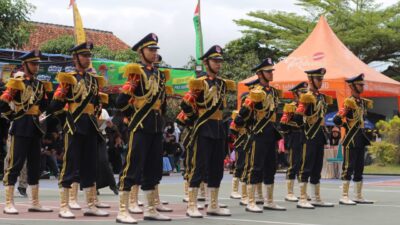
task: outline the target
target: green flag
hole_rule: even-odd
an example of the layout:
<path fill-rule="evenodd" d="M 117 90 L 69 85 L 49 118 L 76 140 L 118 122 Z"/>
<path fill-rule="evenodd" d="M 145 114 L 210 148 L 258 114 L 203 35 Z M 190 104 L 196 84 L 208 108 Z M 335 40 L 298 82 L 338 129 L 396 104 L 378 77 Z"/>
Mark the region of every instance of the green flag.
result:
<path fill-rule="evenodd" d="M 200 0 L 198 0 L 198 2 L 195 10 L 193 19 L 194 23 L 195 30 L 196 34 L 196 59 L 197 65 L 201 65 L 201 61 L 199 59 L 203 54 L 203 41 L 201 24 L 200 11 Z"/>

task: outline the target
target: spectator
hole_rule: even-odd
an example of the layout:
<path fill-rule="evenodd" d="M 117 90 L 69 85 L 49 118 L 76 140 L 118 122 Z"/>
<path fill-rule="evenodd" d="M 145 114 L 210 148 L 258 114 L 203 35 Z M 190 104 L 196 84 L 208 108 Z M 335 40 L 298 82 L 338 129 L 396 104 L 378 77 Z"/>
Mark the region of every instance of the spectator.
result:
<path fill-rule="evenodd" d="M 112 123 L 114 122 L 110 121 L 106 122 L 107 126 L 105 130 L 107 138 L 107 145 L 109 160 L 111 164 L 112 168 L 114 174 L 118 174 L 121 172 L 122 166 L 122 159 L 121 155 L 123 150 L 123 146 L 124 142 L 123 141 L 120 133 L 117 126 Z"/>
<path fill-rule="evenodd" d="M 333 127 L 331 131 L 330 140 L 329 142 L 331 146 L 337 146 L 341 143 L 340 142 L 341 137 L 340 130 L 337 126 Z"/>
<path fill-rule="evenodd" d="M 173 123 L 172 122 L 168 122 L 164 130 L 164 148 L 166 155 L 167 155 L 170 162 L 172 168 L 175 164 L 174 160 L 175 158 L 175 154 L 177 150 L 177 143 L 175 133 L 175 127 Z"/>
<path fill-rule="evenodd" d="M 50 173 L 46 170 L 49 169 L 51 173 L 52 174 L 56 177 L 58 177 L 59 171 L 57 165 L 56 156 L 56 152 L 53 135 L 51 133 L 47 133 L 42 140 L 41 157 L 41 176 L 46 176 Z"/>

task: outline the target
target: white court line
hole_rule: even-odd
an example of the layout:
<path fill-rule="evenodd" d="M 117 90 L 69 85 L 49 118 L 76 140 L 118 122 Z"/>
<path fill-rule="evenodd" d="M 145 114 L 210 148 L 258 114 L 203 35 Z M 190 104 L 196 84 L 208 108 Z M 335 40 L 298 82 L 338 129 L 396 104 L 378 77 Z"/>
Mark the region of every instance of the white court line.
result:
<path fill-rule="evenodd" d="M 372 204 L 357 204 L 357 206 L 361 206 L 372 207 L 389 207 L 400 208 L 400 205 L 388 205 Z"/>
<path fill-rule="evenodd" d="M 393 190 L 377 189 L 367 189 L 363 188 L 363 191 L 369 192 L 373 192 L 388 193 L 400 193 L 400 190 Z M 341 191 L 341 189 L 340 188 L 334 189 L 336 188 L 321 188 L 321 190 L 330 190 L 328 191 L 336 190 Z"/>
<path fill-rule="evenodd" d="M 238 219 L 222 218 L 210 217 L 204 217 L 205 219 L 216 220 L 232 221 L 243 222 L 261 223 L 268 224 L 276 224 L 293 225 L 321 225 L 319 224 L 298 223 L 276 221 L 258 220 Z"/>
<path fill-rule="evenodd" d="M 99 217 L 98 216 L 99 220 L 89 219 L 63 219 L 59 218 L 55 219 L 43 219 L 25 218 L 0 218 L 0 221 L 46 221 L 65 222 L 108 222 L 115 221 L 115 217 Z M 189 217 L 185 216 L 186 217 L 179 216 L 181 217 L 173 218 L 172 217 L 172 221 L 177 220 L 189 219 Z M 135 219 L 138 221 L 145 221 L 142 219 Z M 170 215 L 172 214 L 167 214 Z"/>

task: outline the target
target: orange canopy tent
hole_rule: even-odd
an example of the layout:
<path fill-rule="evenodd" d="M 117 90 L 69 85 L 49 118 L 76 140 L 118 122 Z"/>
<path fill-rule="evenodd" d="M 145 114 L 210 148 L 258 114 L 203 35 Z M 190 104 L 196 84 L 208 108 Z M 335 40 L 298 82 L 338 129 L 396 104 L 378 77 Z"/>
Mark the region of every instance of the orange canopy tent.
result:
<path fill-rule="evenodd" d="M 365 73 L 365 91 L 362 96 L 371 98 L 378 97 L 393 97 L 397 99 L 397 105 L 394 105 L 392 109 L 399 110 L 400 106 L 400 83 L 378 72 L 363 62 L 348 49 L 338 38 L 332 30 L 323 15 L 311 34 L 295 51 L 282 61 L 275 65 L 274 80 L 271 84 L 275 87 L 284 91 L 284 98 L 290 98 L 291 94 L 288 90 L 292 87 L 300 82 L 307 80 L 307 75 L 303 72 L 306 70 L 317 69 L 323 67 L 327 70 L 321 91 L 337 99 L 340 106 L 342 105 L 345 98 L 350 95 L 350 89 L 344 80 L 362 73 Z M 247 91 L 246 83 L 251 81 L 257 79 L 256 75 L 239 82 L 238 88 L 238 96 Z"/>

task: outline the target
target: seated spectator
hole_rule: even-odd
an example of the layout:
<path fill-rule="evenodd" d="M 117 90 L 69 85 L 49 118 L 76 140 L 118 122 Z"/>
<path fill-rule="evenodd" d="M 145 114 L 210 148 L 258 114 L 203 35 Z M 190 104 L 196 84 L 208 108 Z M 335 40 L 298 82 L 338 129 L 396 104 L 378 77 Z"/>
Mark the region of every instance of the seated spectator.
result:
<path fill-rule="evenodd" d="M 57 166 L 56 155 L 55 143 L 54 142 L 53 135 L 49 133 L 47 133 L 42 140 L 41 157 L 41 176 L 46 176 L 50 173 L 56 177 L 58 177 L 59 171 Z"/>

